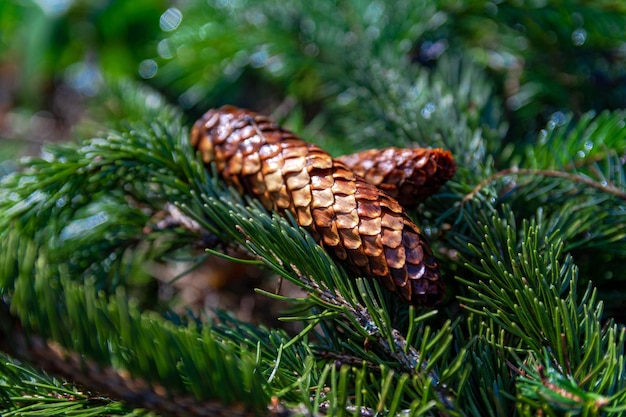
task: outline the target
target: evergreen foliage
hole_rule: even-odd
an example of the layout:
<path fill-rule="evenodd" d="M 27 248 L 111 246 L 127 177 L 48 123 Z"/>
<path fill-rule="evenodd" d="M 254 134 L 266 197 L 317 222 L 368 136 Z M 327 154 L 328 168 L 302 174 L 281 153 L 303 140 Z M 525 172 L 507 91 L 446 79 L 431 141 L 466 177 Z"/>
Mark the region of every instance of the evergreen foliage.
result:
<path fill-rule="evenodd" d="M 404 0 L 390 5 L 383 2 L 216 1 L 192 1 L 162 14 L 163 33 L 155 35 L 157 73 L 141 81 L 120 78 L 116 71 L 104 75 L 97 95 L 86 100 L 87 116 L 75 131 L 82 139 L 50 146 L 0 179 L 0 365 L 0 405 L 3 415 L 298 415 L 601 416 L 626 415 L 625 339 L 621 264 L 626 256 L 624 151 L 626 147 L 626 105 L 614 91 L 589 97 L 594 87 L 581 74 L 597 72 L 620 87 L 626 13 L 621 3 L 601 2 L 592 7 L 572 0 L 569 10 L 548 2 L 471 2 Z M 205 108 L 226 102 L 277 111 L 273 115 L 302 136 L 337 154 L 373 147 L 423 145 L 450 149 L 460 167 L 455 179 L 410 214 L 429 237 L 449 289 L 438 310 L 415 309 L 400 302 L 373 281 L 351 276 L 290 218 L 282 218 L 225 186 L 214 169 L 206 170 L 188 143 L 188 127 Z M 304 290 L 306 297 L 264 294 L 292 305 L 280 319 L 300 324 L 298 332 L 243 322 L 224 310 L 178 315 L 151 293 L 154 283 L 146 263 L 182 258 L 203 262 L 207 251 L 232 259 L 221 250 L 234 246 L 252 256 L 238 261 L 257 264 Z M 197 227 L 164 227 L 156 220 L 161 213 L 178 211 Z M 574 75 L 560 72 L 572 60 Z M 20 8 L 4 5 L 14 15 Z"/>

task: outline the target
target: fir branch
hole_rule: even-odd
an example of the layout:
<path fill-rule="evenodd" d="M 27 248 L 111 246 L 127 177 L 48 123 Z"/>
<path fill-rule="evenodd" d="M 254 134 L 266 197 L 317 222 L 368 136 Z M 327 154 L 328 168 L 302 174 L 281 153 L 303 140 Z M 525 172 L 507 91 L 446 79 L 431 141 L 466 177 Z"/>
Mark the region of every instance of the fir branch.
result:
<path fill-rule="evenodd" d="M 535 400 L 540 399 L 544 400 L 554 408 L 558 410 L 573 413 L 586 413 L 590 415 L 599 415 L 600 410 L 604 410 L 611 403 L 612 399 L 593 392 L 587 392 L 581 389 L 576 381 L 561 370 L 552 368 L 545 368 L 543 364 L 530 363 L 525 366 L 520 379 L 520 390 L 524 398 L 522 402 L 531 403 Z M 550 363 L 547 352 L 543 363 Z"/>
<path fill-rule="evenodd" d="M 445 384 L 440 383 L 440 378 L 429 366 L 428 361 L 424 360 L 416 348 L 408 344 L 403 335 L 397 329 L 391 329 L 391 334 L 385 337 L 388 329 L 381 329 L 368 312 L 381 309 L 372 303 L 367 303 L 368 308 L 358 307 L 344 299 L 340 294 L 319 288 L 316 283 L 312 282 L 304 277 L 299 278 L 318 290 L 318 295 L 322 301 L 333 306 L 342 308 L 347 319 L 351 321 L 356 321 L 361 328 L 367 332 L 367 340 L 378 344 L 387 355 L 394 358 L 401 365 L 401 371 L 410 375 L 416 375 L 422 378 L 427 377 L 441 404 L 449 410 L 455 410 L 453 395 Z M 457 360 L 462 361 L 464 356 L 460 354 Z"/>
<path fill-rule="evenodd" d="M 33 250 L 33 245 L 3 245 L 5 251 L 0 262 L 9 275 L 18 277 L 11 298 L 11 309 L 19 315 L 22 326 L 36 331 L 45 338 L 51 337 L 73 350 L 105 364 L 105 368 L 74 354 L 67 355 L 38 338 L 28 338 L 20 344 L 20 331 L 15 328 L 5 329 L 12 335 L 10 340 L 6 338 L 14 352 L 24 355 L 56 373 L 135 405 L 172 413 L 183 412 L 212 414 L 219 408 L 224 409 L 223 403 L 245 402 L 245 407 L 238 406 L 238 410 L 253 410 L 268 403 L 258 377 L 253 377 L 256 366 L 254 353 L 220 339 L 208 329 L 198 331 L 195 325 L 177 328 L 167 321 L 153 314 L 140 315 L 136 306 L 126 300 L 124 294 L 120 292 L 111 300 L 96 295 L 92 287 L 66 281 L 54 276 L 41 251 Z M 106 367 L 115 364 L 146 382 L 134 381 Z M 206 402 L 208 412 L 202 409 L 197 399 L 220 397 L 220 404 Z M 21 262 L 37 265 L 33 271 L 21 267 Z M 273 357 L 276 347 L 267 346 L 265 352 Z M 212 369 L 209 374 L 199 373 L 199 369 Z M 155 349 L 155 346 L 169 346 L 166 350 Z M 188 390 L 193 396 L 179 394 Z M 20 259 L 17 266 L 12 265 L 15 259 Z M 162 381 L 164 388 L 160 390 L 158 381 Z M 3 315 L 4 326 L 9 315 Z M 71 335 L 66 332 L 69 327 L 73 330 Z M 10 268 L 17 268 L 16 275 Z"/>
<path fill-rule="evenodd" d="M 179 415 L 213 415 L 219 411 L 225 416 L 236 411 L 245 413 L 267 403 L 258 383 L 244 376 L 254 372 L 245 368 L 255 364 L 251 358 L 242 358 L 250 353 L 235 352 L 232 346 L 211 340 L 207 331 L 198 338 L 193 330 L 186 336 L 179 331 L 175 333 L 159 330 L 155 318 L 135 324 L 133 318 L 124 316 L 124 312 L 119 310 L 119 321 L 128 320 L 127 327 L 136 329 L 137 336 L 130 338 L 121 322 L 108 324 L 116 328 L 104 329 L 105 324 L 96 320 L 85 320 L 82 324 L 98 330 L 97 340 L 110 346 L 110 352 L 105 352 L 96 344 L 87 344 L 87 329 L 81 329 L 71 316 L 69 320 L 63 313 L 49 320 L 55 320 L 53 327 L 65 324 L 74 328 L 73 334 L 78 340 L 69 341 L 67 335 L 56 333 L 53 338 L 61 340 L 71 348 L 91 357 L 97 357 L 106 363 L 115 363 L 142 379 L 135 379 L 92 361 L 86 360 L 76 354 L 69 354 L 55 344 L 50 344 L 37 337 L 29 337 L 24 341 L 20 341 L 20 332 L 16 330 L 11 331 L 12 351 L 52 373 L 67 378 L 93 390 L 123 401 L 127 404 L 155 410 L 160 413 Z M 45 300 L 43 312 L 30 311 L 29 319 L 40 325 L 43 321 L 39 315 L 50 311 L 50 300 Z M 104 310 L 115 314 L 110 306 L 91 306 L 95 313 L 105 319 Z M 194 380 L 194 385 L 186 388 L 194 395 L 182 394 L 186 379 Z M 169 340 L 168 349 L 150 353 L 157 346 L 163 344 L 165 338 Z M 204 366 L 212 372 L 202 377 L 198 376 L 198 367 Z M 88 317 L 77 305 L 66 305 L 67 308 Z M 201 398 L 217 397 L 221 400 L 203 402 Z M 163 329 L 167 329 L 167 322 L 162 322 Z M 198 341 L 190 345 L 189 338 Z M 164 381 L 165 386 L 160 386 L 158 380 Z M 240 374 L 235 373 L 235 368 L 240 368 Z M 113 333 L 121 327 L 120 334 Z M 130 310 L 130 316 L 138 315 Z M 237 405 L 241 400 L 246 403 Z M 243 359 L 243 363 L 235 364 Z M 232 408 L 223 404 L 231 404 Z"/>
<path fill-rule="evenodd" d="M 540 242 L 538 232 L 539 226 L 524 222 L 519 233 L 509 221 L 493 217 L 482 229 L 483 241 L 480 247 L 473 247 L 471 251 L 482 260 L 468 267 L 481 279 L 474 282 L 461 279 L 475 296 L 460 298 L 470 312 L 492 320 L 495 326 L 494 332 L 503 331 L 508 336 L 497 345 L 503 353 L 512 356 L 519 369 L 527 369 L 525 364 L 533 358 L 540 358 L 545 351 L 551 353 L 542 364 L 545 369 L 557 369 L 547 379 L 540 376 L 531 380 L 527 387 L 521 380 L 516 383 L 526 402 L 531 385 L 538 381 L 546 389 L 554 391 L 554 387 L 559 387 L 557 394 L 573 391 L 566 386 L 575 380 L 576 406 L 588 410 L 601 403 L 588 401 L 590 397 L 603 398 L 601 409 L 615 407 L 626 391 L 626 387 L 617 381 L 619 373 L 613 373 L 614 365 L 623 361 L 624 341 L 616 336 L 621 333 L 614 324 L 602 325 L 602 304 L 598 302 L 590 284 L 582 296 L 578 295 L 577 270 L 570 257 L 561 262 L 561 245 L 556 236 Z M 613 381 L 602 389 L 596 384 L 600 375 Z M 589 358 L 594 356 L 600 361 L 591 365 Z M 538 402 L 533 402 L 533 407 L 541 407 Z"/>
<path fill-rule="evenodd" d="M 507 168 L 494 173 L 486 172 L 487 176 L 468 192 L 458 189 L 465 193 L 460 202 L 455 202 L 456 207 L 448 213 L 460 213 L 468 202 L 483 194 L 488 198 L 494 198 L 500 203 L 507 203 L 522 218 L 534 218 L 545 217 L 548 227 L 544 233 L 560 233 L 567 250 L 596 249 L 618 254 L 624 253 L 622 228 L 624 223 L 620 201 L 625 199 L 624 187 L 626 174 L 623 162 L 618 154 L 624 145 L 623 134 L 619 129 L 625 116 L 620 112 L 604 112 L 598 116 L 586 113 L 577 124 L 565 121 L 563 114 L 549 123 L 548 129 L 541 134 L 539 140 L 541 146 L 527 147 L 528 158 L 522 161 L 531 167 Z M 616 148 L 608 148 L 602 144 L 605 141 Z M 524 182 L 514 180 L 518 176 L 526 178 Z"/>
<path fill-rule="evenodd" d="M 421 378 L 427 378 L 440 404 L 445 408 L 454 409 L 453 401 L 445 384 L 434 371 L 433 365 L 408 343 L 398 330 L 392 328 L 389 320 L 374 319 L 371 314 L 384 315 L 387 310 L 375 301 L 379 296 L 374 295 L 377 291 L 372 290 L 371 286 L 378 287 L 377 283 L 358 280 L 353 283 L 342 271 L 338 270 L 331 259 L 312 239 L 308 234 L 297 227 L 288 224 L 285 219 L 275 216 L 268 218 L 260 207 L 253 210 L 235 205 L 226 213 L 222 213 L 216 200 L 207 196 L 205 209 L 211 208 L 210 218 L 219 219 L 218 223 L 228 228 L 236 229 L 236 225 L 242 233 L 238 239 L 249 248 L 251 252 L 282 276 L 311 293 L 310 300 L 301 301 L 307 303 L 317 303 L 327 311 L 340 313 L 339 317 L 346 321 L 353 333 L 361 340 L 365 342 L 368 338 L 380 347 L 385 356 L 379 357 L 378 361 L 393 358 L 399 365 L 399 371 Z M 323 312 L 309 318 L 314 324 L 326 318 Z M 446 335 L 451 329 L 444 325 L 439 331 L 439 336 Z M 449 338 L 440 348 L 444 351 L 451 347 Z M 263 230 L 276 230 L 275 234 L 263 233 Z M 463 357 L 461 353 L 454 362 L 462 362 Z M 316 263 L 311 261 L 311 255 L 315 254 Z"/>
<path fill-rule="evenodd" d="M 247 409 L 241 404 L 225 404 L 221 401 L 198 401 L 194 396 L 176 395 L 169 395 L 166 388 L 156 384 L 149 384 L 143 380 L 133 378 L 112 368 L 103 367 L 92 361 L 87 360 L 75 353 L 68 352 L 57 344 L 44 341 L 40 338 L 31 336 L 27 339 L 17 331 L 12 331 L 13 343 L 20 340 L 12 349 L 22 358 L 40 367 L 49 374 L 64 378 L 87 389 L 90 392 L 105 395 L 109 398 L 98 398 L 95 405 L 102 407 L 99 403 L 112 402 L 111 398 L 121 401 L 127 406 L 138 406 L 155 411 L 162 415 L 199 417 L 206 416 L 252 416 L 258 414 Z M 88 411 L 93 415 L 108 414 L 112 411 L 109 407 L 98 409 L 91 406 Z M 64 406 L 75 408 L 76 402 L 72 396 L 58 399 Z M 93 395 L 77 394 L 87 400 L 85 405 L 90 406 L 89 401 L 94 402 Z M 47 411 L 51 416 L 55 414 L 48 407 Z M 15 403 L 22 408 L 19 398 Z"/>
<path fill-rule="evenodd" d="M 93 298 L 93 286 L 69 282 L 78 276 L 89 277 L 99 286 L 103 277 L 90 273 L 95 269 L 69 270 L 61 256 L 48 263 L 45 252 L 56 253 L 55 245 L 43 250 L 48 241 L 57 239 L 84 209 L 96 204 L 107 212 L 128 211 L 125 196 L 129 194 L 152 212 L 171 201 L 204 230 L 240 242 L 272 269 L 316 295 L 322 290 L 339 296 L 345 304 L 331 306 L 314 295 L 298 302 L 309 307 L 318 305 L 324 310 L 312 321 L 336 321 L 332 325 L 347 329 L 355 327 L 336 340 L 339 346 L 343 343 L 364 358 L 389 363 L 400 371 L 389 374 L 392 380 L 400 382 L 408 378 L 415 378 L 416 384 L 406 385 L 375 408 L 408 406 L 414 398 L 427 398 L 442 409 L 453 407 L 453 400 L 447 396 L 446 382 L 436 374 L 436 363 L 448 361 L 451 340 L 446 326 L 432 336 L 426 330 L 419 354 L 392 325 L 383 303 L 388 303 L 375 283 L 351 280 L 303 230 L 276 216 L 271 216 L 255 202 L 247 202 L 213 178 L 189 154 L 190 148 L 183 138 L 184 131 L 174 125 L 167 128 L 155 124 L 150 127 L 138 126 L 131 131 L 112 134 L 105 140 L 90 140 L 72 150 L 70 146 L 49 149 L 49 161 L 39 160 L 28 171 L 5 180 L 3 191 L 28 194 L 33 188 L 18 188 L 19 181 L 48 178 L 46 185 L 53 195 L 62 189 L 64 201 L 72 201 L 98 184 L 114 195 L 113 199 L 99 193 L 93 201 L 59 206 L 47 199 L 32 199 L 25 204 L 7 201 L 2 221 L 17 227 L 3 235 L 13 252 L 6 252 L 2 266 L 9 280 L 2 289 L 11 295 L 11 305 L 19 314 L 24 325 L 100 362 L 113 363 L 151 383 L 161 383 L 173 390 L 192 391 L 199 399 L 210 394 L 231 402 L 241 383 L 262 384 L 257 378 L 263 375 L 269 388 L 259 390 L 259 395 L 278 391 L 291 400 L 308 398 L 311 393 L 292 391 L 305 377 L 315 384 L 333 383 L 324 372 L 307 364 L 303 335 L 293 342 L 283 334 L 266 344 L 259 333 L 242 339 L 240 330 L 219 333 L 224 341 L 214 340 L 215 329 L 202 333 L 202 349 L 185 338 L 199 339 L 190 329 L 175 331 L 160 318 L 149 314 L 140 316 L 121 291 L 113 299 Z M 206 366 L 214 371 L 209 375 L 199 374 L 196 368 L 211 358 L 243 358 L 241 372 L 251 376 L 249 357 L 251 351 L 259 352 L 261 363 L 269 366 L 252 377 L 242 377 L 228 393 L 213 386 L 211 381 L 223 372 L 237 373 L 221 368 L 235 366 L 239 362 Z M 57 220 L 34 239 L 33 244 L 22 248 L 23 223 L 37 231 L 42 221 L 35 213 L 48 213 Z M 80 243 L 97 249 L 99 242 L 111 238 L 105 233 L 94 233 L 100 228 L 109 228 L 116 217 L 110 216 L 95 228 L 84 230 Z M 95 250 L 76 254 L 82 266 L 99 265 L 102 261 Z M 371 407 L 378 393 L 389 392 L 391 385 L 371 386 L 372 395 L 363 399 L 362 406 Z M 135 233 L 120 235 L 118 244 L 127 244 L 131 249 L 143 240 Z M 145 349 L 153 343 L 170 346 L 165 357 L 156 357 L 154 352 Z M 369 337 L 381 346 L 368 354 L 361 345 Z M 56 291 L 48 293 L 39 291 L 55 282 Z M 206 352 L 210 345 L 231 354 Z M 105 269 L 124 264 L 124 258 L 118 258 Z M 84 317 L 95 319 L 109 317 L 106 322 L 94 323 Z M 424 327 L 419 318 L 413 318 L 413 326 Z M 293 371 L 303 367 L 303 359 L 306 367 L 299 376 Z M 73 336 L 64 332 L 64 328 L 74 328 Z M 32 261 L 13 264 L 14 258 Z M 451 382 L 455 372 L 449 372 L 445 377 Z M 99 155 L 92 170 L 93 155 Z M 376 326 L 373 332 L 362 326 Z M 139 216 L 138 226 L 147 216 Z M 20 255 L 11 255 L 16 251 L 27 251 Z M 358 338 L 350 340 L 351 334 L 359 334 Z M 135 359 L 128 355 L 125 351 L 134 352 Z M 203 351 L 209 359 L 197 355 Z M 186 385 L 186 377 L 194 384 Z M 361 311 L 358 319 L 352 315 Z M 234 340 L 239 340 L 234 351 Z"/>
<path fill-rule="evenodd" d="M 49 416 L 73 414 L 77 416 L 116 415 L 129 416 L 129 410 L 120 403 L 97 395 L 92 395 L 68 384 L 43 374 L 39 371 L 4 355 L 0 355 L 0 405 L 4 416 L 13 416 L 24 415 L 28 413 L 38 413 Z M 12 333 L 12 337 L 20 337 Z"/>

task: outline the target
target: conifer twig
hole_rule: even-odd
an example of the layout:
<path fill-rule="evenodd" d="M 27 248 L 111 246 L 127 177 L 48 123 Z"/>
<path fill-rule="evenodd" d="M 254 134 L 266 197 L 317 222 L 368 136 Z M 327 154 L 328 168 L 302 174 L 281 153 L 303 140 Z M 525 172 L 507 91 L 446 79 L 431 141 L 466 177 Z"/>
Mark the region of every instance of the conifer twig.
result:
<path fill-rule="evenodd" d="M 626 200 L 626 193 L 616 187 L 608 185 L 604 185 L 598 182 L 582 176 L 560 171 L 550 170 L 522 169 L 512 168 L 502 170 L 495 173 L 481 182 L 469 193 L 462 199 L 463 203 L 467 202 L 474 198 L 485 186 L 500 178 L 511 175 L 532 175 L 548 177 L 561 178 L 574 182 L 578 182 L 588 186 L 613 195 L 623 200 Z"/>
<path fill-rule="evenodd" d="M 426 374 L 431 380 L 432 387 L 440 402 L 447 408 L 451 410 L 455 408 L 454 401 L 446 385 L 441 383 L 439 376 L 436 372 L 427 370 L 428 363 L 420 358 L 420 353 L 411 345 L 407 346 L 407 342 L 404 336 L 396 329 L 391 329 L 393 341 L 393 345 L 391 345 L 386 337 L 382 337 L 380 329 L 366 308 L 357 308 L 347 301 L 339 294 L 335 292 L 331 292 L 327 289 L 323 289 L 314 281 L 302 276 L 299 278 L 312 288 L 316 288 L 319 291 L 318 295 L 324 301 L 330 304 L 342 307 L 348 310 L 349 314 L 358 322 L 361 327 L 367 331 L 369 337 L 383 349 L 388 355 L 396 360 L 402 366 L 402 371 L 414 376 L 420 377 L 422 375 L 417 368 L 419 363 L 422 372 Z"/>
<path fill-rule="evenodd" d="M 340 354 L 326 350 L 318 349 L 314 351 L 321 357 L 325 359 L 334 359 L 338 363 L 342 364 L 347 364 L 353 366 L 361 366 L 364 362 L 363 358 L 358 357 L 344 354 Z M 380 366 L 370 362 L 365 362 L 365 366 L 369 369 L 380 372 Z"/>

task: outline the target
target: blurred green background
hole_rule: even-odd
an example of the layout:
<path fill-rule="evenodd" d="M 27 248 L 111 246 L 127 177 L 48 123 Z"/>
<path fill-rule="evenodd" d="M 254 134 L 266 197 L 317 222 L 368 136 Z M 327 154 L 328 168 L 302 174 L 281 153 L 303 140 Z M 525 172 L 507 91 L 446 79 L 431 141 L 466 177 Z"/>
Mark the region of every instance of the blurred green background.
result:
<path fill-rule="evenodd" d="M 582 1 L 514 0 L 510 1 L 444 0 L 391 2 L 371 1 L 255 1 L 77 0 L 5 0 L 0 3 L 0 161 L 11 161 L 20 155 L 36 153 L 43 142 L 63 141 L 94 131 L 75 129 L 86 121 L 108 123 L 99 108 L 104 87 L 113 80 L 130 79 L 159 90 L 173 103 L 181 106 L 191 121 L 209 107 L 229 102 L 280 116 L 296 109 L 301 126 L 324 114 L 320 135 L 341 136 L 343 127 L 333 125 L 332 104 L 342 99 L 342 85 L 335 80 L 351 74 L 337 37 L 347 34 L 366 39 L 371 33 L 345 32 L 355 18 L 365 19 L 366 30 L 378 31 L 377 38 L 405 36 L 407 56 L 415 66 L 434 67 L 443 55 L 467 56 L 487 71 L 508 127 L 502 139 L 511 142 L 535 140 L 538 131 L 552 117 L 571 110 L 576 116 L 588 110 L 626 108 L 626 3 L 620 0 Z M 394 28 L 391 14 L 407 9 L 407 22 L 420 15 L 428 17 L 418 29 Z M 384 47 L 384 42 L 371 42 L 371 48 Z M 3 162 L 4 170 L 12 164 Z"/>
<path fill-rule="evenodd" d="M 43 142 L 68 140 L 72 134 L 72 127 L 82 120 L 87 107 L 84 99 L 98 95 L 104 74 L 113 77 L 137 77 L 138 62 L 154 54 L 154 43 L 159 35 L 159 17 L 167 7 L 166 2 L 153 0 L 125 1 L 78 1 L 50 0 L 32 1 L 8 0 L 0 3 L 0 139 L 0 159 L 9 159 L 21 154 L 36 152 Z"/>

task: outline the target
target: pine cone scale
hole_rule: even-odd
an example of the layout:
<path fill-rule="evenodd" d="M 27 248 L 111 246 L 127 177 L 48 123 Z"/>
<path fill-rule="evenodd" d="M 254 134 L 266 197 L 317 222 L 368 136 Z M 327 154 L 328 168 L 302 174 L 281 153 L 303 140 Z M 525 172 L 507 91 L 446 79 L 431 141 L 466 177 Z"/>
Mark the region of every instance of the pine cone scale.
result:
<path fill-rule="evenodd" d="M 360 214 L 359 213 L 360 221 L 358 228 L 358 231 L 360 235 L 372 236 L 376 236 L 380 234 L 381 230 L 381 221 L 380 217 L 370 217 Z"/>

